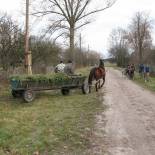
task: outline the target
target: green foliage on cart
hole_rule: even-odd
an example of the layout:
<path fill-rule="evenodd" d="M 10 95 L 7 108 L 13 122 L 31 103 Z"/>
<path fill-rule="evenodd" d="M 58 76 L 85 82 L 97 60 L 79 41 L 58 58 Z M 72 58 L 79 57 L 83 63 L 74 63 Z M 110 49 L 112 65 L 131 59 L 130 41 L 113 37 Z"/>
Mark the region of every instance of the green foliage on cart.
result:
<path fill-rule="evenodd" d="M 10 77 L 10 79 L 11 85 L 13 89 L 20 88 L 18 87 L 24 88 L 29 86 L 30 87 L 43 87 L 54 86 L 71 85 L 77 85 L 82 84 L 85 78 L 85 76 L 69 76 L 64 73 L 54 73 L 52 74 L 46 74 L 48 75 L 39 74 L 28 76 L 30 75 L 15 75 Z"/>
<path fill-rule="evenodd" d="M 49 74 L 45 75 L 41 74 L 29 75 L 15 75 L 10 77 L 10 81 L 19 81 L 21 83 L 28 82 L 39 83 L 37 84 L 42 83 L 46 83 L 55 84 L 68 83 L 66 82 L 70 81 L 71 77 L 66 75 L 67 74 L 62 73 L 58 73 L 56 74 Z"/>

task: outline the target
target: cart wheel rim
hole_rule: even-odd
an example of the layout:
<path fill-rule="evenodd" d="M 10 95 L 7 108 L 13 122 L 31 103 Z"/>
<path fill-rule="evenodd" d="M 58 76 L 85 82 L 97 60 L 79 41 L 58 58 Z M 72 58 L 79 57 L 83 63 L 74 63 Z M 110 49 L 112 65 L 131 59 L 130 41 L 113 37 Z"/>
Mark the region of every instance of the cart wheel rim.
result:
<path fill-rule="evenodd" d="M 33 91 L 28 91 L 30 90 L 24 92 L 24 100 L 28 102 L 34 101 L 33 100 L 35 97 L 35 95 Z"/>
<path fill-rule="evenodd" d="M 90 93 L 89 92 L 89 85 L 88 84 L 84 84 L 84 89 L 86 94 Z"/>
<path fill-rule="evenodd" d="M 86 79 L 83 85 L 83 90 L 84 94 L 88 94 L 89 92 L 89 85 L 87 80 Z"/>
<path fill-rule="evenodd" d="M 28 92 L 27 94 L 27 98 L 30 99 L 33 97 L 32 93 Z"/>

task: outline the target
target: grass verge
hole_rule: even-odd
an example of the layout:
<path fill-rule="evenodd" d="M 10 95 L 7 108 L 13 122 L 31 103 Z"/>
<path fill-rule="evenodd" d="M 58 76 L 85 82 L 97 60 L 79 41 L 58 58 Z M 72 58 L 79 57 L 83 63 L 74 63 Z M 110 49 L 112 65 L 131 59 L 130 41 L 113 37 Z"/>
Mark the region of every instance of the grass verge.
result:
<path fill-rule="evenodd" d="M 142 86 L 143 86 L 143 87 L 155 92 L 155 77 L 150 77 L 149 81 L 147 82 L 145 82 L 143 78 L 140 77 L 138 73 L 135 73 L 135 76 L 134 81 Z"/>
<path fill-rule="evenodd" d="M 22 99 L 13 99 L 10 93 L 8 85 L 4 85 L 0 87 L 0 155 L 32 155 L 36 152 L 42 155 L 44 154 L 48 155 L 67 154 L 83 154 L 90 146 L 90 140 L 95 122 L 95 115 L 104 109 L 104 108 L 98 97 L 98 95 L 94 92 L 87 95 L 83 95 L 80 90 L 73 92 L 68 96 L 62 96 L 60 92 L 58 91 L 45 92 L 38 94 L 36 100 L 30 104 L 24 103 Z"/>

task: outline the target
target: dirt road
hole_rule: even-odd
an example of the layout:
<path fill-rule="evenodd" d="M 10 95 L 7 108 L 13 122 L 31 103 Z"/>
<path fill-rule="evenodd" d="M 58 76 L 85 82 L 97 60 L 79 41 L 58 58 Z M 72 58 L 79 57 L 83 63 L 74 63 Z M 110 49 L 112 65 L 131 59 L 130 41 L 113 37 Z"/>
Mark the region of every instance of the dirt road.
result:
<path fill-rule="evenodd" d="M 121 72 L 113 69 L 108 69 L 107 74 L 106 80 L 107 80 L 103 90 L 105 91 L 104 104 L 105 102 L 108 107 L 106 111 L 103 115 L 98 117 L 98 122 L 96 127 L 101 131 L 97 133 L 101 136 L 101 132 L 104 122 L 106 121 L 104 138 L 102 136 L 102 142 L 96 148 L 96 152 L 98 149 L 98 154 L 104 154 L 99 151 L 103 146 L 106 151 L 105 155 L 155 155 L 155 94 L 152 93 L 135 84 L 135 83 L 129 80 L 122 77 Z"/>

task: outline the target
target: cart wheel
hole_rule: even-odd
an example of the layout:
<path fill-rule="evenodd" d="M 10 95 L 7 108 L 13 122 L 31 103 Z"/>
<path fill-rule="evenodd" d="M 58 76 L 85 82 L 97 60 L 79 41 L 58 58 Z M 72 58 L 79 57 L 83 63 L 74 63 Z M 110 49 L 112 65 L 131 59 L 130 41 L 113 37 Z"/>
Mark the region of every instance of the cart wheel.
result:
<path fill-rule="evenodd" d="M 15 98 L 23 96 L 22 95 L 22 91 L 12 90 L 12 96 Z"/>
<path fill-rule="evenodd" d="M 88 82 L 88 80 L 85 80 L 85 81 L 82 86 L 82 93 L 85 94 L 89 94 L 90 90 Z"/>
<path fill-rule="evenodd" d="M 25 92 L 24 90 L 23 97 L 26 102 L 32 102 L 34 100 L 35 96 L 35 92 L 31 90 L 26 90 Z"/>
<path fill-rule="evenodd" d="M 61 92 L 63 95 L 68 95 L 70 92 L 70 90 L 65 88 L 63 88 L 62 87 Z"/>

